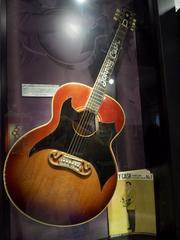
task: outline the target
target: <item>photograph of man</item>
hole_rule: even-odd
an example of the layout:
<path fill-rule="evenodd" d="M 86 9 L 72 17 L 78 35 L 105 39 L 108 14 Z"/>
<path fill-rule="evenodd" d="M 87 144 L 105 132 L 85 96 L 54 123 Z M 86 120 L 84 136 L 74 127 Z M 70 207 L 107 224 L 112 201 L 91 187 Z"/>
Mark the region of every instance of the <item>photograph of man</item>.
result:
<path fill-rule="evenodd" d="M 121 198 L 121 202 L 123 206 L 124 207 L 126 208 L 128 217 L 128 224 L 129 222 L 128 231 L 131 232 L 135 232 L 135 201 L 136 197 L 135 190 L 131 182 L 130 181 L 126 181 L 125 187 L 125 191 Z"/>

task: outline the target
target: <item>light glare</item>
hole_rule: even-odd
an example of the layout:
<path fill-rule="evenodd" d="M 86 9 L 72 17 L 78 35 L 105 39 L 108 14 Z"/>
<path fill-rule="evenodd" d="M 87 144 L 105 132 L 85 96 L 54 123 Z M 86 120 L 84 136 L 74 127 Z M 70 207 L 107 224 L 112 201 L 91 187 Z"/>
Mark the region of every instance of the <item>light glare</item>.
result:
<path fill-rule="evenodd" d="M 72 24 L 68 24 L 69 26 L 69 30 L 73 31 L 72 32 L 72 33 L 77 34 L 81 33 L 80 32 L 80 27 L 76 25 Z"/>
<path fill-rule="evenodd" d="M 110 79 L 109 81 L 109 85 L 110 83 L 111 85 L 114 84 L 114 79 Z"/>
<path fill-rule="evenodd" d="M 66 23 L 65 26 L 64 30 L 67 36 L 73 39 L 74 38 L 79 38 L 81 34 L 82 30 L 81 26 L 77 23 L 78 24 Z"/>

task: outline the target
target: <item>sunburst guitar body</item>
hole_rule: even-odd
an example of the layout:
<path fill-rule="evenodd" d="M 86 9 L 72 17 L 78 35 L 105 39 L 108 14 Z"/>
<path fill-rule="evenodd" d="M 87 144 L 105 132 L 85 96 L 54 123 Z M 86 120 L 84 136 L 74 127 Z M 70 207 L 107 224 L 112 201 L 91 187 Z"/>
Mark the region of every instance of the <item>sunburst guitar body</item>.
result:
<path fill-rule="evenodd" d="M 49 122 L 39 127 L 32 130 L 20 138 L 14 145 L 9 152 L 6 159 L 4 169 L 4 183 L 7 194 L 13 204 L 25 215 L 34 220 L 45 224 L 59 226 L 69 226 L 84 223 L 100 214 L 107 205 L 112 197 L 116 187 L 118 171 L 116 161 L 112 147 L 113 142 L 124 126 L 125 118 L 124 111 L 118 102 L 109 96 L 105 94 L 108 82 L 122 45 L 131 22 L 133 22 L 131 13 L 126 10 L 121 12 L 117 10 L 115 16 L 115 20 L 119 20 L 118 28 L 109 49 L 93 88 L 79 83 L 70 83 L 60 86 L 52 100 L 52 116 Z"/>
<path fill-rule="evenodd" d="M 76 122 L 84 112 L 84 107 L 92 90 L 90 87 L 77 83 L 71 83 L 60 87 L 53 99 L 52 116 L 51 120 L 46 124 L 30 131 L 19 140 L 12 148 L 7 157 L 4 176 L 6 189 L 11 200 L 17 208 L 30 217 L 41 222 L 56 225 L 71 225 L 81 223 L 89 220 L 101 212 L 106 206 L 110 200 L 115 190 L 117 179 L 117 168 L 115 158 L 111 146 L 113 140 L 121 130 L 124 124 L 124 113 L 121 107 L 115 100 L 108 96 L 105 97 L 97 115 L 93 120 L 94 126 L 86 126 L 86 129 L 78 129 Z M 77 140 L 77 146 L 72 147 L 72 152 L 68 153 L 68 149 L 75 133 Z"/>

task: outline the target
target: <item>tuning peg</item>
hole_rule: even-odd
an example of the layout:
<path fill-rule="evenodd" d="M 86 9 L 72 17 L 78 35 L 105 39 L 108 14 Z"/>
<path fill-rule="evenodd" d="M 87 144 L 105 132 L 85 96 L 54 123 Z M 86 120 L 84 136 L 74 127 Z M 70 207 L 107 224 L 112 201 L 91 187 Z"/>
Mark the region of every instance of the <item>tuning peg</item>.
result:
<path fill-rule="evenodd" d="M 133 26 L 129 29 L 133 32 L 135 31 L 135 26 Z"/>
<path fill-rule="evenodd" d="M 133 31 L 135 30 L 136 26 L 136 19 L 132 19 L 131 26 L 130 30 Z"/>
<path fill-rule="evenodd" d="M 115 14 L 113 18 L 115 21 L 119 20 L 121 13 L 122 12 L 118 9 L 116 9 Z"/>
<path fill-rule="evenodd" d="M 116 13 L 120 13 L 121 11 L 121 10 L 117 8 L 116 11 Z"/>
<path fill-rule="evenodd" d="M 118 17 L 116 15 L 115 17 L 114 15 L 113 20 L 118 21 Z"/>
<path fill-rule="evenodd" d="M 134 32 L 136 27 L 137 26 L 133 26 L 129 29 L 133 32 Z"/>

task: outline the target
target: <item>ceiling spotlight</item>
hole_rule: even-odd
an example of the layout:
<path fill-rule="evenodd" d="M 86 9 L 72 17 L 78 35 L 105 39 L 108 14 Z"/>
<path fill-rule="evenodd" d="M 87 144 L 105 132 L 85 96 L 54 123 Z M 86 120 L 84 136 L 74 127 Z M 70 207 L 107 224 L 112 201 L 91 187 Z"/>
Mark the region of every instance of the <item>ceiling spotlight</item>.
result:
<path fill-rule="evenodd" d="M 87 0 L 76 0 L 77 2 L 82 3 L 86 1 Z"/>

